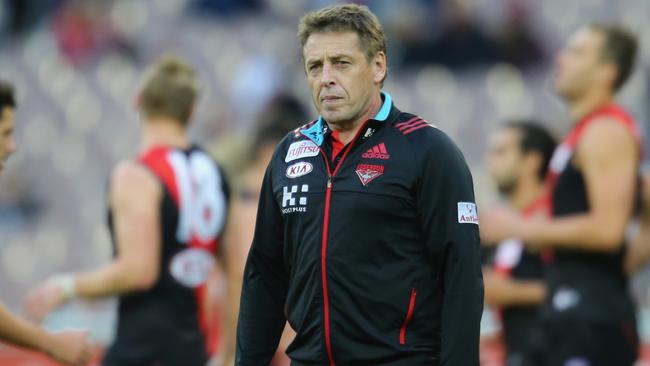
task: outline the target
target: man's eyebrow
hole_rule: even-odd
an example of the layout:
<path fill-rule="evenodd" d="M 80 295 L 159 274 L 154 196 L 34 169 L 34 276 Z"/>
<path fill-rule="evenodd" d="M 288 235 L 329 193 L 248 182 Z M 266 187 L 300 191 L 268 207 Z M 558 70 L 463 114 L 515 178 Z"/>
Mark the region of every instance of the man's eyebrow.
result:
<path fill-rule="evenodd" d="M 352 57 L 351 55 L 344 53 L 336 53 L 334 54 L 330 54 L 326 56 L 322 56 L 311 58 L 307 58 L 305 61 L 306 64 L 309 65 L 319 64 L 323 62 L 324 59 L 329 60 L 351 59 Z"/>

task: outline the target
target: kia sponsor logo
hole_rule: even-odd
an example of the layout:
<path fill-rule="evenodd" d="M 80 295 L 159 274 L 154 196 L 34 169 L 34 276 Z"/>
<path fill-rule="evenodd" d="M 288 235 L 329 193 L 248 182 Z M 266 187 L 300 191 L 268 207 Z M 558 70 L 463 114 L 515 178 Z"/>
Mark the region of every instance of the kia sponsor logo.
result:
<path fill-rule="evenodd" d="M 285 159 L 286 163 L 300 158 L 317 156 L 319 153 L 319 147 L 313 141 L 309 140 L 303 140 L 292 143 L 289 147 Z"/>
<path fill-rule="evenodd" d="M 287 167 L 285 175 L 289 178 L 297 178 L 309 174 L 313 169 L 313 165 L 310 163 L 301 161 Z"/>

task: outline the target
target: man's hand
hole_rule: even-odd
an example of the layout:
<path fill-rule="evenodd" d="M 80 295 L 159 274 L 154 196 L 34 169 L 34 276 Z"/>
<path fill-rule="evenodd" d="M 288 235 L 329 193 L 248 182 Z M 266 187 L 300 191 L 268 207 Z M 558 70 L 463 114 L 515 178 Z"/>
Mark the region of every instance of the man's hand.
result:
<path fill-rule="evenodd" d="M 34 289 L 30 291 L 26 297 L 24 308 L 27 317 L 35 321 L 40 322 L 50 313 L 63 305 L 67 302 L 64 287 L 57 277 L 52 277 Z"/>
<path fill-rule="evenodd" d="M 66 365 L 82 366 L 87 364 L 90 360 L 92 354 L 89 343 L 87 341 L 87 332 L 75 331 L 65 331 L 58 333 L 47 333 L 41 346 L 42 351 L 50 357 L 55 360 Z"/>

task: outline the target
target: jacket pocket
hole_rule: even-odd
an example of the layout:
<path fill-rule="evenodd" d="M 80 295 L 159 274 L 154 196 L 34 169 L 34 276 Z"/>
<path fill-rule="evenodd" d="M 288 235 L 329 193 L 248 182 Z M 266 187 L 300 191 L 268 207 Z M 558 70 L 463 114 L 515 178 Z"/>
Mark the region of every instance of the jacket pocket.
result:
<path fill-rule="evenodd" d="M 412 288 L 411 290 L 409 304 L 407 312 L 402 325 L 400 329 L 399 339 L 399 343 L 403 346 L 406 342 L 406 334 L 407 328 L 413 316 L 414 311 L 417 292 L 416 288 Z"/>

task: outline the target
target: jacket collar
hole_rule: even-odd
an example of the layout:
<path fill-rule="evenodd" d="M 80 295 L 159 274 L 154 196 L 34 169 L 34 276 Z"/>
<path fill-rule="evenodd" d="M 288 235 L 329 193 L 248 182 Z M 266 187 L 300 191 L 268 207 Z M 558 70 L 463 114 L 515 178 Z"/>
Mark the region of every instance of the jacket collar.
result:
<path fill-rule="evenodd" d="M 326 133 L 328 129 L 327 125 L 320 115 L 318 119 L 312 126 L 300 130 L 301 134 L 307 137 L 319 146 L 321 146 L 324 141 Z M 393 107 L 392 98 L 389 93 L 382 91 L 381 94 L 383 100 L 383 104 L 378 112 L 371 120 L 383 122 L 389 117 L 392 107 Z"/>

